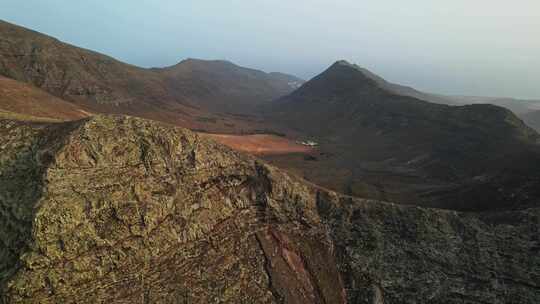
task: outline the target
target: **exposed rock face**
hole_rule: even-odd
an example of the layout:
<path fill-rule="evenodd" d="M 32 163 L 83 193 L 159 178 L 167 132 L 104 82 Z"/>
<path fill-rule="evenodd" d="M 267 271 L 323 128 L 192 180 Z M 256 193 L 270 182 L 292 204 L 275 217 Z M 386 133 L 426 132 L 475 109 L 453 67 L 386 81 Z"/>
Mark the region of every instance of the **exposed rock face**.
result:
<path fill-rule="evenodd" d="M 383 298 L 385 303 L 534 303 L 540 300 L 540 213 L 538 209 L 487 215 L 480 218 L 475 215 L 455 212 L 380 203 L 333 196 L 320 195 L 318 205 L 330 227 L 347 287 L 350 303 L 376 303 L 372 299 Z"/>
<path fill-rule="evenodd" d="M 343 290 L 329 246 L 331 242 L 318 218 L 309 188 L 272 169 L 211 142 L 201 140 L 191 132 L 128 117 L 98 118 L 68 124 L 45 126 L 22 126 L 9 122 L 2 123 L 2 166 L 0 200 L 2 213 L 1 240 L 4 245 L 0 250 L 2 275 L 5 279 L 4 298 L 7 302 L 57 303 L 61 302 L 94 303 L 102 301 L 126 302 L 193 303 L 272 303 L 284 300 L 289 303 L 338 303 Z M 303 206 L 310 201 L 312 206 Z"/>
<path fill-rule="evenodd" d="M 241 155 L 213 142 L 202 139 L 189 131 L 135 118 L 98 116 L 82 121 L 58 124 L 25 124 L 9 121 L 0 122 L 0 300 L 4 303 L 406 303 L 509 303 L 535 303 L 540 301 L 539 211 L 534 209 L 481 219 L 459 213 L 400 206 L 387 203 L 342 197 L 289 176 L 253 158 Z"/>

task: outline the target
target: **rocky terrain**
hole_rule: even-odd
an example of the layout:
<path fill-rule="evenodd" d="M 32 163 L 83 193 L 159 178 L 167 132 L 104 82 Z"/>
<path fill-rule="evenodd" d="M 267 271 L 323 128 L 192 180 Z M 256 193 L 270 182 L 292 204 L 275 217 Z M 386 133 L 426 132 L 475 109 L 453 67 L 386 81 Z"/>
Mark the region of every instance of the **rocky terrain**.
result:
<path fill-rule="evenodd" d="M 537 303 L 540 299 L 540 210 L 536 209 L 479 215 L 406 206 L 345 196 L 314 186 L 251 157 L 240 154 L 187 130 L 132 117 L 99 115 L 84 120 L 64 123 L 34 123 L 0 120 L 0 232 L 0 303 L 427 303 Z"/>

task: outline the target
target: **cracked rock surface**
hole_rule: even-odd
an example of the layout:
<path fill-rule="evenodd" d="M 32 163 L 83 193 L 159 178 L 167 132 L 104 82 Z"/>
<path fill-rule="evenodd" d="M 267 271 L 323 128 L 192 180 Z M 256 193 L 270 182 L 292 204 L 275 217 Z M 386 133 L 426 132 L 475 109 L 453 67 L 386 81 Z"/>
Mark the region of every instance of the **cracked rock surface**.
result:
<path fill-rule="evenodd" d="M 290 176 L 254 158 L 240 154 L 186 130 L 128 116 L 97 116 L 81 121 L 57 124 L 33 124 L 0 120 L 0 303 L 482 303 L 540 303 L 539 210 L 533 209 L 480 216 L 398 205 L 341 196 Z"/>

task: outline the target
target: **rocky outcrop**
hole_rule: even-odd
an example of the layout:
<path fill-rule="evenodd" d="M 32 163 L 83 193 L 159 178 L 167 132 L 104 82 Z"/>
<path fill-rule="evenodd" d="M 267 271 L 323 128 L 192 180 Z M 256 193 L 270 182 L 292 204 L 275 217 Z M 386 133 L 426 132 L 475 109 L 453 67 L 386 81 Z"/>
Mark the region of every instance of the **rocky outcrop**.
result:
<path fill-rule="evenodd" d="M 10 121 L 0 121 L 0 302 L 5 303 L 374 303 L 534 303 L 539 301 L 539 211 L 534 209 L 483 218 L 458 213 L 409 207 L 346 197 L 315 187 L 250 157 L 239 154 L 214 142 L 200 138 L 192 132 L 136 118 L 120 116 L 97 116 L 81 121 L 58 124 L 26 124 Z"/>
<path fill-rule="evenodd" d="M 201 140 L 194 133 L 130 117 L 98 117 L 70 124 L 24 126 L 10 122 L 2 122 L 2 167 L 0 196 L 2 224 L 0 228 L 4 300 L 8 302 L 67 303 L 125 302 L 188 303 L 277 303 L 283 299 L 290 303 L 335 303 L 343 291 L 335 263 L 326 263 L 331 255 L 328 238 L 314 206 L 308 207 L 303 204 L 311 201 L 309 188 L 268 167 L 212 142 Z"/>

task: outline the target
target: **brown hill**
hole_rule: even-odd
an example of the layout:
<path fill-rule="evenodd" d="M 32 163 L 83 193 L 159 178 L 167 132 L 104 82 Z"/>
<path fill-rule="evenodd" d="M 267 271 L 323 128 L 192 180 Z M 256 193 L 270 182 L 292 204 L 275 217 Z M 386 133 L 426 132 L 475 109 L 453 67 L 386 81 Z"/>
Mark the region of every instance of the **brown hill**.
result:
<path fill-rule="evenodd" d="M 403 206 L 348 197 L 315 187 L 250 157 L 244 156 L 186 130 L 131 117 L 105 117 L 100 115 L 80 121 L 56 124 L 28 124 L 4 120 L 0 121 L 0 288 L 0 303 L 318 303 L 536 303 L 540 301 L 538 240 L 540 211 L 536 209 L 483 216 Z"/>
<path fill-rule="evenodd" d="M 256 107 L 288 94 L 298 87 L 303 81 L 293 76 L 277 73 L 266 73 L 256 70 L 241 67 L 227 61 L 208 61 L 193 59 L 187 59 L 174 66 L 155 70 L 165 76 L 167 86 L 175 96 L 180 96 L 196 105 L 212 111 L 239 113 L 252 113 Z"/>
<path fill-rule="evenodd" d="M 294 92 L 273 104 L 271 117 L 318 141 L 321 145 L 321 156 L 318 162 L 302 162 L 286 157 L 269 158 L 277 164 L 292 167 L 304 173 L 308 179 L 327 186 L 356 195 L 409 203 L 433 205 L 446 208 L 487 209 L 502 207 L 506 204 L 527 206 L 538 203 L 537 191 L 534 185 L 538 185 L 538 173 L 512 171 L 514 167 L 527 168 L 518 164 L 525 154 L 530 156 L 529 162 L 537 157 L 539 135 L 528 127 L 509 110 L 491 105 L 450 106 L 426 102 L 407 96 L 397 95 L 358 67 L 342 61 L 338 62 Z M 501 172 L 510 171 L 527 181 L 528 188 L 522 200 L 509 198 L 517 189 L 493 201 L 491 195 L 471 201 L 465 197 L 446 197 L 447 194 L 457 193 L 456 187 L 493 179 L 499 180 Z M 534 198 L 527 196 L 534 193 Z"/>
<path fill-rule="evenodd" d="M 0 74 L 19 81 L 29 83 L 63 99 L 85 107 L 99 113 L 122 113 L 149 118 L 196 129 L 205 129 L 213 131 L 232 131 L 248 128 L 260 128 L 249 121 L 257 119 L 224 114 L 218 112 L 228 112 L 245 114 L 249 110 L 247 105 L 257 105 L 289 93 L 296 88 L 299 78 L 276 73 L 266 73 L 237 66 L 227 62 L 217 61 L 186 60 L 173 67 L 161 69 L 145 69 L 123 63 L 111 57 L 64 43 L 56 39 L 0 20 Z"/>
<path fill-rule="evenodd" d="M 92 114 L 73 104 L 60 99 L 30 85 L 0 76 L 0 116 L 7 117 L 16 117 L 21 119 L 38 120 L 58 120 L 62 121 L 71 120 L 77 120 L 88 116 Z"/>

